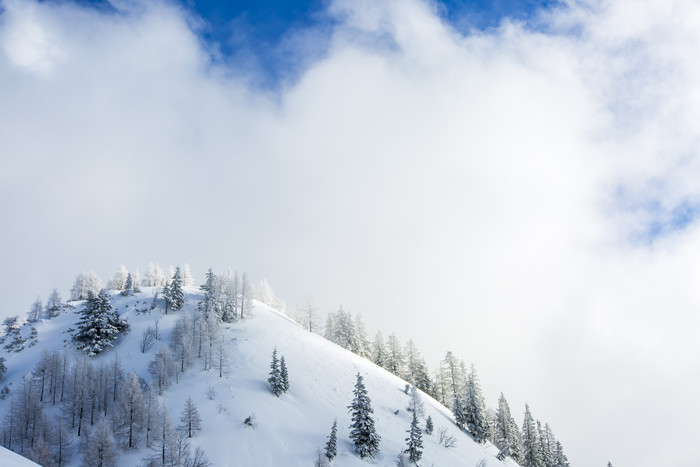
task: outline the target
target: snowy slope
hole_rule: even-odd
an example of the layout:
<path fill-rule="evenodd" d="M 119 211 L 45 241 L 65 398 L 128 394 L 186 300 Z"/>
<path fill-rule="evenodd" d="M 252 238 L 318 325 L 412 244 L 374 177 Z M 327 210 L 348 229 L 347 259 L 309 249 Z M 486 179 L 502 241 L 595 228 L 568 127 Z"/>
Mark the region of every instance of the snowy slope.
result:
<path fill-rule="evenodd" d="M 222 325 L 222 335 L 229 354 L 229 372 L 220 378 L 217 370 L 202 371 L 199 360 L 163 394 L 174 423 L 178 423 L 180 412 L 188 395 L 193 398 L 203 418 L 203 429 L 193 442 L 193 446 L 201 446 L 214 466 L 312 466 L 318 448 L 324 447 L 334 419 L 338 419 L 338 454 L 334 466 L 395 465 L 396 455 L 404 449 L 411 416 L 407 409 L 409 398 L 403 391 L 405 382 L 382 368 L 306 330 L 273 309 L 256 302 L 253 317 L 237 323 Z M 154 289 L 145 288 L 142 293 L 131 297 L 113 296 L 113 304 L 131 325 L 131 332 L 117 342 L 116 346 L 95 357 L 92 361 L 111 360 L 118 353 L 127 372 L 133 370 L 148 382 L 151 378 L 146 367 L 161 345 L 167 345 L 168 336 L 180 314 L 194 311 L 201 295 L 197 288 L 186 288 L 186 310 L 161 316 L 160 309 L 138 314 L 135 309 L 147 309 Z M 423 466 L 473 466 L 485 458 L 487 466 L 517 465 L 509 460 L 503 463 L 496 459 L 497 449 L 490 444 L 479 445 L 455 427 L 450 412 L 424 394 L 425 416 L 432 416 L 436 429 L 432 436 L 424 435 Z M 350 415 L 347 411 L 358 371 L 363 376 L 374 409 L 377 432 L 381 436 L 380 453 L 375 459 L 362 460 L 354 454 L 354 447 L 349 438 Z M 39 343 L 18 353 L 6 354 L 8 373 L 1 383 L 16 388 L 23 374 L 30 371 L 44 349 L 60 348 L 71 340 L 65 331 L 77 321 L 78 304 L 74 311 L 37 325 Z M 291 390 L 277 398 L 270 392 L 267 381 L 273 347 L 284 356 L 289 370 Z M 158 316 L 162 339 L 143 355 L 139 349 L 141 334 Z M 149 453 L 143 446 L 138 450 L 120 451 L 119 465 L 135 466 Z M 449 449 L 437 444 L 437 430 L 445 426 L 458 440 L 456 447 Z M 243 419 L 255 413 L 256 427 L 244 426 Z M 218 393 L 213 401 L 208 398 L 206 392 L 211 385 Z M 9 400 L 0 401 L 0 413 L 5 413 Z M 79 465 L 79 456 L 75 456 L 71 465 Z"/>
<path fill-rule="evenodd" d="M 1 446 L 0 447 L 0 466 L 5 467 L 35 467 L 39 465 Z"/>

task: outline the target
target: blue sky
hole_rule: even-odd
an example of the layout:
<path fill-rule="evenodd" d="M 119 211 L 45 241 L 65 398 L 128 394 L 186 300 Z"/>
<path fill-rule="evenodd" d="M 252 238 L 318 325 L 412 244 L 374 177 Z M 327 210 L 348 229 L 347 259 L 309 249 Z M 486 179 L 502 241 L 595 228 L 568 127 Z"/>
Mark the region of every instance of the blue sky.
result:
<path fill-rule="evenodd" d="M 236 67 L 241 65 L 256 73 L 257 85 L 275 89 L 282 81 L 296 78 L 306 64 L 300 64 L 284 45 L 285 39 L 300 31 L 312 28 L 317 31 L 328 31 L 325 36 L 316 35 L 320 52 L 324 46 L 323 40 L 328 38 L 335 22 L 326 12 L 328 0 L 251 0 L 217 1 L 184 0 L 179 3 L 205 21 L 198 33 L 221 54 L 221 58 Z M 528 22 L 541 8 L 548 8 L 558 3 L 558 0 L 437 0 L 435 4 L 439 15 L 455 29 L 464 33 L 474 30 L 484 30 L 497 27 L 504 18 Z M 79 3 L 101 9 L 111 9 L 110 3 L 105 0 L 80 0 Z M 50 3 L 57 0 L 44 0 Z"/>

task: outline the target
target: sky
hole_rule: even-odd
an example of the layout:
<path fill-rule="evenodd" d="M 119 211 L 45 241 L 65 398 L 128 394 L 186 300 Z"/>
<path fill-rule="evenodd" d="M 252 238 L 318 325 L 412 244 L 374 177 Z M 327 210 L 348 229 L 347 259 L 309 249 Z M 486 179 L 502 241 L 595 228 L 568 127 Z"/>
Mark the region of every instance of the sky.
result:
<path fill-rule="evenodd" d="M 94 269 L 106 282 L 122 264 L 131 270 L 188 263 L 199 281 L 208 267 L 246 271 L 255 282 L 265 277 L 291 310 L 310 296 L 323 313 L 342 307 L 361 313 L 370 331 L 395 332 L 402 341 L 412 338 L 433 369 L 448 349 L 478 368 L 488 405 L 495 406 L 502 391 L 520 423 L 526 401 L 535 417 L 549 423 L 575 466 L 694 466 L 698 462 L 692 440 L 700 437 L 698 417 L 700 294 L 700 155 L 700 4 L 693 0 L 583 0 L 556 2 L 439 3 L 419 0 L 337 0 L 304 3 L 250 2 L 228 10 L 211 4 L 132 0 L 100 2 L 0 0 L 0 307 L 0 317 L 26 313 L 38 294 L 44 300 L 55 286 L 66 297 L 77 273 Z"/>

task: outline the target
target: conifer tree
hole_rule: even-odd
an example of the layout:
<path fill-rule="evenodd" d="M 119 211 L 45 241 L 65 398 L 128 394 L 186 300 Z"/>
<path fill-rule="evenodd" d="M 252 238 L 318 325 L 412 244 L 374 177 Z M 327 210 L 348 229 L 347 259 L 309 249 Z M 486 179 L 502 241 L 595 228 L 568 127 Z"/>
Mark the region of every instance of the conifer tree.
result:
<path fill-rule="evenodd" d="M 374 341 L 372 345 L 372 361 L 377 365 L 383 368 L 386 368 L 387 362 L 387 352 L 383 336 L 381 331 L 377 331 Z"/>
<path fill-rule="evenodd" d="M 282 392 L 288 392 L 289 388 L 289 383 L 288 372 L 284 356 L 281 356 L 279 361 L 280 379 L 280 383 Z"/>
<path fill-rule="evenodd" d="M 432 435 L 434 428 L 433 421 L 431 416 L 428 416 L 427 420 L 426 418 L 426 424 L 425 428 L 426 434 L 431 435 Z"/>
<path fill-rule="evenodd" d="M 415 464 L 419 461 L 422 456 L 422 435 L 416 412 L 414 411 L 410 428 L 407 430 L 409 437 L 405 439 L 408 443 L 407 449 L 403 452 L 409 455 L 409 460 Z"/>
<path fill-rule="evenodd" d="M 558 441 L 556 441 L 555 446 L 555 467 L 570 467 L 570 465 L 567 456 L 564 454 L 562 444 Z M 608 462 L 608 467 L 612 467 L 612 463 Z"/>
<path fill-rule="evenodd" d="M 121 295 L 123 296 L 127 296 L 131 295 L 134 291 L 134 282 L 131 273 L 127 273 L 127 277 L 124 286 L 123 290 L 121 291 Z"/>
<path fill-rule="evenodd" d="M 519 462 L 521 457 L 520 440 L 516 424 L 513 418 L 507 401 L 501 392 L 499 399 L 498 409 L 496 413 L 496 429 L 494 434 L 495 444 L 501 451 L 508 449 L 509 455 L 514 461 Z"/>
<path fill-rule="evenodd" d="M 271 391 L 278 397 L 284 392 L 282 383 L 280 367 L 279 361 L 277 356 L 277 352 L 276 348 L 274 348 L 270 367 L 271 369 L 268 380 L 270 387 Z"/>
<path fill-rule="evenodd" d="M 411 385 L 410 393 L 409 396 L 410 396 L 408 410 L 411 412 L 415 412 L 418 417 L 423 417 L 424 413 L 424 405 L 419 392 L 415 385 Z"/>
<path fill-rule="evenodd" d="M 523 445 L 522 462 L 522 467 L 544 467 L 544 462 L 542 457 L 541 446 L 534 420 L 530 412 L 529 406 L 526 403 L 525 413 L 522 430 L 522 441 Z"/>
<path fill-rule="evenodd" d="M 335 419 L 333 423 L 330 435 L 325 447 L 325 455 L 329 461 L 333 461 L 337 454 L 337 419 Z"/>
<path fill-rule="evenodd" d="M 464 409 L 464 405 L 460 397 L 458 396 L 453 399 L 453 405 L 452 410 L 455 420 L 457 427 L 464 431 L 466 421 L 466 417 Z"/>
<path fill-rule="evenodd" d="M 62 307 L 62 300 L 60 295 L 57 289 L 54 289 L 47 300 L 45 311 L 45 316 L 48 318 L 52 318 L 56 317 L 60 314 Z"/>
<path fill-rule="evenodd" d="M 4 356 L 0 356 L 0 379 L 1 381 L 3 377 L 7 370 L 7 368 L 5 362 L 5 358 Z"/>
<path fill-rule="evenodd" d="M 77 331 L 73 338 L 78 349 L 84 351 L 90 356 L 98 354 L 107 347 L 111 347 L 120 333 L 128 331 L 128 323 L 119 318 L 112 306 L 110 298 L 106 291 L 102 290 L 96 296 L 89 290 L 87 300 L 80 313 L 81 317 L 77 325 Z"/>
<path fill-rule="evenodd" d="M 201 430 L 201 417 L 195 404 L 191 397 L 188 397 L 185 403 L 180 419 L 182 432 L 186 434 L 188 438 L 191 438 Z"/>
<path fill-rule="evenodd" d="M 169 287 L 170 289 L 171 306 L 174 311 L 180 310 L 184 304 L 184 294 L 182 286 L 182 279 L 179 265 L 177 266 L 171 282 Z"/>
<path fill-rule="evenodd" d="M 488 439 L 489 428 L 485 413 L 485 406 L 478 379 L 474 365 L 472 365 L 467 381 L 467 390 L 464 405 L 465 423 L 468 430 L 472 435 L 474 439 L 477 443 L 483 443 Z"/>
<path fill-rule="evenodd" d="M 373 418 L 371 414 L 374 412 L 371 406 L 371 401 L 368 395 L 361 375 L 357 373 L 357 380 L 354 391 L 354 398 L 352 402 L 348 407 L 349 411 L 352 415 L 352 420 L 350 437 L 354 444 L 356 453 L 360 455 L 361 458 L 372 457 L 379 451 L 379 445 L 380 437 L 376 432 Z"/>
<path fill-rule="evenodd" d="M 402 377 L 404 376 L 405 362 L 403 351 L 397 337 L 393 333 L 388 337 L 387 352 L 386 369 L 397 376 Z"/>

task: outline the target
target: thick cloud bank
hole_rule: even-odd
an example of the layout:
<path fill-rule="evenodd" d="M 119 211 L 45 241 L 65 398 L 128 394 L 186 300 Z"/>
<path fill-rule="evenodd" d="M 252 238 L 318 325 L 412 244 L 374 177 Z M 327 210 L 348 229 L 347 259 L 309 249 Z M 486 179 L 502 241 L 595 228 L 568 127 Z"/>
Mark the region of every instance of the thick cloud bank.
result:
<path fill-rule="evenodd" d="M 416 1 L 335 0 L 327 12 L 334 26 L 289 37 L 284 46 L 298 54 L 305 71 L 275 91 L 256 89 L 256 78 L 239 63 L 226 63 L 198 36 L 203 22 L 169 3 L 116 1 L 108 12 L 61 2 L 0 1 L 0 119 L 1 315 L 23 314 L 38 292 L 45 297 L 55 285 L 67 292 L 72 274 L 94 268 L 106 279 L 121 264 L 144 269 L 148 261 L 193 264 L 195 272 L 232 266 L 267 279 L 291 307 L 310 293 L 327 312 L 342 302 L 347 309 L 361 311 L 370 327 L 414 339 L 434 365 L 448 347 L 480 368 L 490 406 L 502 390 L 514 408 L 529 402 L 536 416 L 550 423 L 576 465 L 692 466 L 698 458 L 691 440 L 700 438 L 696 389 L 700 381 L 696 332 L 700 324 L 700 229 L 696 217 L 700 203 L 700 61 L 700 4 L 693 0 L 571 0 L 527 25 L 505 22 L 497 30 L 462 34 L 442 21 L 434 4 Z"/>

